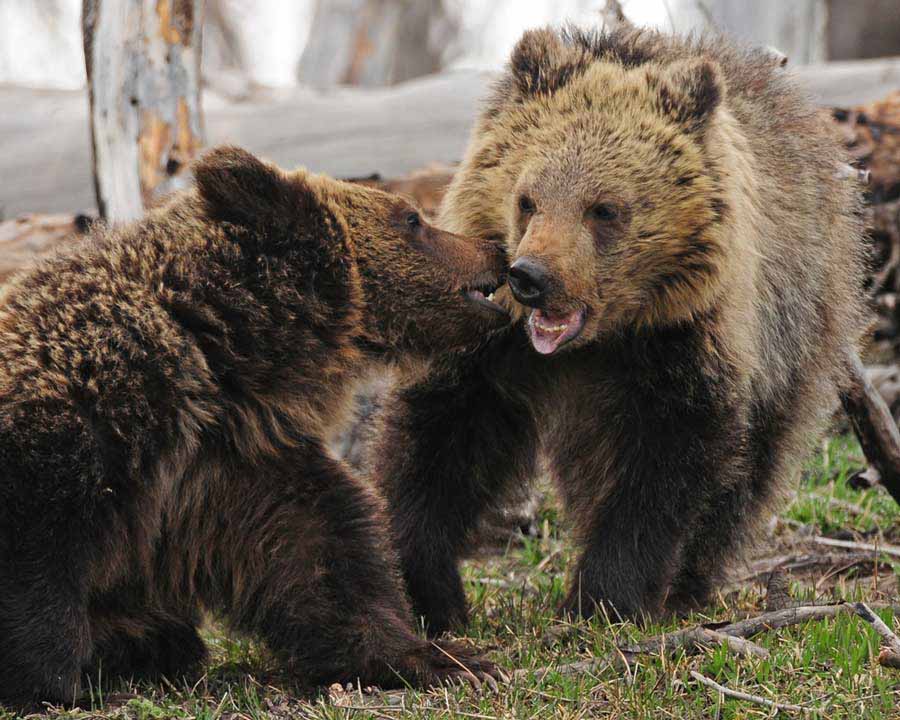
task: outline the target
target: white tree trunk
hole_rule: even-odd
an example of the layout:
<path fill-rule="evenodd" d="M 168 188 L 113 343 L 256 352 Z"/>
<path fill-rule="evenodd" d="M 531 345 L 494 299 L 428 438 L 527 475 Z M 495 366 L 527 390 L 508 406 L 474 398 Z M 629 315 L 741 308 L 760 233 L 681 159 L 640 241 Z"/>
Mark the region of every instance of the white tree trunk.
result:
<path fill-rule="evenodd" d="M 178 172 L 196 155 L 202 143 L 203 129 L 200 99 L 200 47 L 203 0 L 84 0 L 82 21 L 89 94 L 95 189 L 100 216 L 114 222 L 138 218 L 158 197 L 178 186 Z"/>

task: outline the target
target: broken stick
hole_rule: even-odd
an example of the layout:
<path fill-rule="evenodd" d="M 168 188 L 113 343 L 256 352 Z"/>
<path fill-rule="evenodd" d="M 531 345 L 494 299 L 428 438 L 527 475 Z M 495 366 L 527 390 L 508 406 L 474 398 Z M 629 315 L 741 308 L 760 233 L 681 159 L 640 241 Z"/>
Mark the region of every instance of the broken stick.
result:
<path fill-rule="evenodd" d="M 799 705 L 779 703 L 759 696 L 736 690 L 726 687 L 697 672 L 692 670 L 689 675 L 702 684 L 713 689 L 726 696 L 750 702 L 781 711 L 792 712 L 810 712 L 811 709 Z"/>
<path fill-rule="evenodd" d="M 900 668 L 900 639 L 887 624 L 879 618 L 865 602 L 855 602 L 853 607 L 856 614 L 871 625 L 884 641 L 884 646 L 878 657 L 878 662 L 883 666 L 895 668 Z"/>
<path fill-rule="evenodd" d="M 811 539 L 814 543 L 831 547 L 837 547 L 855 550 L 869 551 L 874 556 L 882 554 L 894 557 L 900 558 L 900 547 L 888 544 L 880 545 L 835 539 L 820 536 L 816 536 Z"/>
<path fill-rule="evenodd" d="M 853 426 L 867 460 L 879 473 L 881 482 L 895 500 L 900 504 L 900 432 L 886 404 L 868 378 L 859 356 L 854 353 L 846 360 L 850 379 L 849 387 L 841 393 L 841 402 Z"/>

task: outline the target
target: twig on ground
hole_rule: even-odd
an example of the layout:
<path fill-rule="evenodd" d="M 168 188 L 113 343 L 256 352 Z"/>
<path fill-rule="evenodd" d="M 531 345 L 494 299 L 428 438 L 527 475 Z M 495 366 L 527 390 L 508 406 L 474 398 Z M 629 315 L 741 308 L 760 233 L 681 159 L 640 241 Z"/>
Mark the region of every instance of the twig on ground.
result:
<path fill-rule="evenodd" d="M 513 680 L 522 680 L 527 678 L 532 674 L 542 676 L 552 672 L 564 676 L 568 676 L 585 673 L 592 673 L 606 665 L 615 664 L 619 663 L 611 662 L 609 657 L 597 658 L 552 666 L 541 667 L 532 669 L 521 668 L 513 672 L 512 677 Z"/>
<path fill-rule="evenodd" d="M 873 566 L 873 552 L 855 552 L 853 553 L 812 553 L 800 555 L 787 555 L 774 558 L 764 563 L 758 563 L 755 570 L 751 573 L 738 578 L 733 582 L 742 586 L 747 583 L 765 581 L 771 576 L 772 572 L 787 573 L 796 573 L 817 568 L 830 568 L 829 573 L 838 568 L 840 573 L 860 565 Z M 878 570 L 892 567 L 888 561 L 876 559 Z"/>
<path fill-rule="evenodd" d="M 511 581 L 499 578 L 483 577 L 479 577 L 474 579 L 478 584 L 505 589 L 518 589 L 521 587 L 521 583 L 515 583 Z"/>
<path fill-rule="evenodd" d="M 867 551 L 874 553 L 882 553 L 894 557 L 900 558 L 900 547 L 886 544 L 883 545 L 841 540 L 819 536 L 811 538 L 817 544 L 833 547 Z"/>
<path fill-rule="evenodd" d="M 765 706 L 779 711 L 808 713 L 810 709 L 799 705 L 780 703 L 755 695 L 732 689 L 724 686 L 710 679 L 698 672 L 691 670 L 690 674 L 695 680 L 706 686 L 716 690 L 723 695 Z"/>
<path fill-rule="evenodd" d="M 834 568 L 840 567 L 848 569 L 857 565 L 872 565 L 872 552 L 856 553 L 808 553 L 801 555 L 782 555 L 772 558 L 764 563 L 760 562 L 752 573 L 736 578 L 734 582 L 739 585 L 754 582 L 768 581 L 773 572 L 784 573 L 796 573 L 821 567 Z"/>

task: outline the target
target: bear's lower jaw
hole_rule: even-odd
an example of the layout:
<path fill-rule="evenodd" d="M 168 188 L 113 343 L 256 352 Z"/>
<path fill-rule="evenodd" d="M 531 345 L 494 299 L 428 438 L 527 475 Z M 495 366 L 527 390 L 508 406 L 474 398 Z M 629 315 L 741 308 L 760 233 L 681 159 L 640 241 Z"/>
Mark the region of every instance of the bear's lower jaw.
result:
<path fill-rule="evenodd" d="M 566 343 L 576 338 L 581 332 L 584 326 L 585 318 L 585 311 L 582 307 L 564 315 L 551 315 L 540 309 L 533 310 L 528 319 L 529 336 L 533 347 L 539 354 L 548 355 L 553 353 Z"/>

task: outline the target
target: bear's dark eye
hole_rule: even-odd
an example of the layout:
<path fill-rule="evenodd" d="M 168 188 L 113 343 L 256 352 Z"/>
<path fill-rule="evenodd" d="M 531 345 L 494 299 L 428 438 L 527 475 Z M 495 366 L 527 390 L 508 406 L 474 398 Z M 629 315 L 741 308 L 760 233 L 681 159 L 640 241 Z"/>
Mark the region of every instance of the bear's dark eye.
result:
<path fill-rule="evenodd" d="M 614 205 L 607 203 L 598 203 L 591 207 L 589 212 L 591 217 L 597 220 L 605 222 L 609 222 L 617 219 L 619 215 L 619 211 Z"/>
<path fill-rule="evenodd" d="M 416 230 L 420 228 L 422 224 L 421 218 L 418 212 L 410 212 L 405 219 L 406 224 L 410 230 Z"/>
<path fill-rule="evenodd" d="M 518 204 L 519 210 L 524 214 L 531 214 L 535 212 L 535 206 L 534 202 L 531 198 L 526 195 L 522 195 L 519 197 Z"/>

